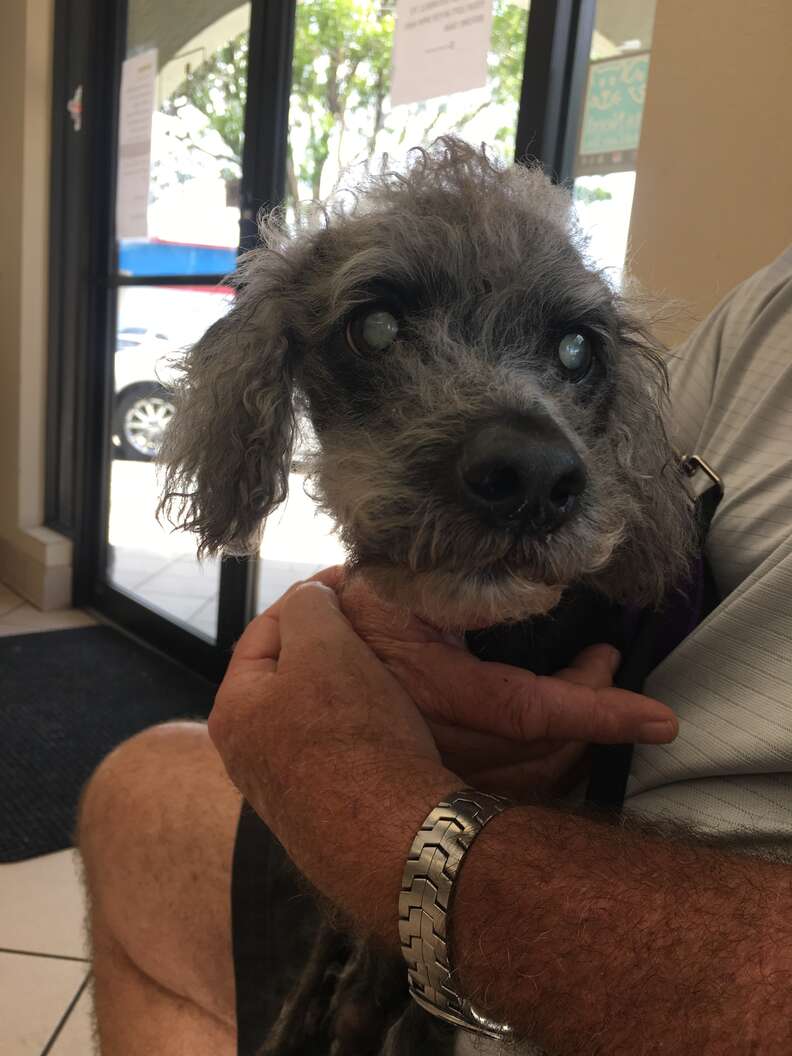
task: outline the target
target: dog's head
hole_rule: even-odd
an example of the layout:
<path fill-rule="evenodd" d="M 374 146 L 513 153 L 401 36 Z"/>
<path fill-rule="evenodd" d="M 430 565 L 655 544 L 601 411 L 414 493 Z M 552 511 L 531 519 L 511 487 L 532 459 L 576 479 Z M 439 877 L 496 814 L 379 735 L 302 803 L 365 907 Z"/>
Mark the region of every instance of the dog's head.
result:
<path fill-rule="evenodd" d="M 339 525 L 352 565 L 380 592 L 445 627 L 472 628 L 547 612 L 570 582 L 587 582 L 615 599 L 641 604 L 658 602 L 688 566 L 692 535 L 691 509 L 663 424 L 666 378 L 661 354 L 625 301 L 584 260 L 566 194 L 534 167 L 503 168 L 461 141 L 443 138 L 428 151 L 415 152 L 409 169 L 369 178 L 359 190 L 354 209 L 324 211 L 321 223 L 292 237 L 272 219 L 262 230 L 266 246 L 247 255 L 238 274 L 235 306 L 188 352 L 162 457 L 168 467 L 164 506 L 178 525 L 199 534 L 202 552 L 255 550 L 264 518 L 285 498 L 296 427 L 304 414 L 318 439 L 310 471 L 316 497 Z"/>

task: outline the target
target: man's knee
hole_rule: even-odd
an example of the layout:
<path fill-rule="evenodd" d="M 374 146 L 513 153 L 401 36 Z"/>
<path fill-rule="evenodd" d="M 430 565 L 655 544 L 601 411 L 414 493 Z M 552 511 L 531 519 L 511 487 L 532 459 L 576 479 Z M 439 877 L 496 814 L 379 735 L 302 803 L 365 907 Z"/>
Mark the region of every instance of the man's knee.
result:
<path fill-rule="evenodd" d="M 119 947 L 138 970 L 166 989 L 189 999 L 226 1022 L 233 1023 L 234 992 L 230 913 L 231 865 L 241 797 L 228 778 L 203 723 L 174 723 L 153 727 L 123 743 L 102 762 L 85 787 L 79 812 L 78 842 L 85 866 L 94 956 Z"/>
<path fill-rule="evenodd" d="M 119 745 L 99 764 L 82 791 L 78 813 L 76 841 L 90 878 L 95 864 L 118 859 L 118 850 L 134 851 L 156 834 L 157 820 L 162 818 L 163 797 L 178 794 L 180 770 L 204 763 L 215 754 L 204 723 L 180 721 L 150 727 Z"/>

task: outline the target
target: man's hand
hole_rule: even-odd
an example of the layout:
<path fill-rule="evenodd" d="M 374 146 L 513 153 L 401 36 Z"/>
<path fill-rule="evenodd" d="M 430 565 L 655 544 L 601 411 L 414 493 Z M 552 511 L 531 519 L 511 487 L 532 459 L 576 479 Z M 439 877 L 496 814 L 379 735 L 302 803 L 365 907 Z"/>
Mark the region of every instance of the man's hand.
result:
<path fill-rule="evenodd" d="M 286 848 L 291 858 L 317 889 L 367 927 L 396 940 L 397 902 L 403 863 L 413 837 L 432 805 L 465 782 L 442 766 L 431 732 L 407 693 L 352 628 L 340 610 L 336 593 L 319 583 L 301 584 L 249 625 L 237 645 L 209 719 L 209 732 L 232 780 Z"/>
<path fill-rule="evenodd" d="M 338 591 L 343 611 L 354 628 L 407 691 L 427 721 L 444 764 L 472 786 L 523 801 L 562 794 L 585 774 L 587 749 L 591 742 L 616 743 L 635 741 L 656 744 L 673 739 L 678 728 L 671 710 L 641 696 L 612 688 L 612 679 L 619 662 L 619 653 L 607 644 L 588 648 L 551 679 L 509 666 L 481 661 L 467 651 L 461 638 L 454 643 L 418 618 L 381 601 L 359 576 L 346 581 L 340 566 L 320 573 L 315 577 Z M 560 683 L 579 685 L 580 692 Z"/>
<path fill-rule="evenodd" d="M 210 718 L 209 731 L 235 783 L 284 844 L 295 861 L 320 890 L 375 928 L 386 920 L 391 928 L 404 855 L 427 812 L 443 795 L 466 784 L 467 775 L 443 765 L 435 739 L 415 700 L 437 728 L 472 731 L 496 752 L 514 746 L 524 753 L 526 741 L 631 739 L 646 721 L 667 722 L 671 712 L 657 702 L 618 690 L 602 690 L 480 661 L 458 648 L 437 640 L 437 633 L 416 621 L 401 624 L 402 632 L 374 628 L 373 613 L 384 618 L 383 607 L 369 609 L 366 644 L 343 615 L 334 591 L 315 583 L 299 586 L 251 623 L 236 648 Z M 396 843 L 381 840 L 376 831 L 386 817 Z M 598 679 L 596 662 L 585 668 L 590 682 Z M 482 755 L 478 767 L 484 774 L 488 764 Z M 566 674 L 578 678 L 580 668 Z"/>

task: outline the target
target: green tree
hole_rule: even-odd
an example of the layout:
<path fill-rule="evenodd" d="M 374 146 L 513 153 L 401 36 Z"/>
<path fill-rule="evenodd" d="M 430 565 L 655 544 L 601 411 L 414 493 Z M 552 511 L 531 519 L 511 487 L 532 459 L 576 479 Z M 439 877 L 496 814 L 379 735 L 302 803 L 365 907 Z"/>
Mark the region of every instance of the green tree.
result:
<path fill-rule="evenodd" d="M 375 152 L 377 137 L 384 124 L 384 105 L 390 88 L 390 63 L 393 37 L 395 0 L 301 0 L 297 8 L 291 96 L 291 133 L 287 164 L 288 196 L 293 207 L 300 199 L 303 186 L 314 200 L 320 197 L 322 176 L 335 135 L 336 161 L 340 164 L 349 121 L 353 114 L 368 119 L 367 145 L 370 153 Z M 306 145 L 296 159 L 294 130 Z"/>
<path fill-rule="evenodd" d="M 585 204 L 591 204 L 598 201 L 602 201 L 611 200 L 613 196 L 608 190 L 602 187 L 598 187 L 590 188 L 582 185 L 576 184 L 574 188 L 574 196 L 575 200 L 583 202 Z"/>
<path fill-rule="evenodd" d="M 405 147 L 427 142 L 442 129 L 448 131 L 449 101 L 421 103 L 411 107 L 405 121 L 406 108 L 390 109 L 389 96 L 396 0 L 301 0 L 297 7 L 290 107 L 290 132 L 287 162 L 287 204 L 298 213 L 300 200 L 320 198 L 327 164 L 332 161 L 332 172 L 379 154 L 381 139 L 390 138 Z M 203 152 L 224 166 L 221 173 L 228 182 L 240 177 L 248 60 L 247 34 L 240 34 L 195 69 L 163 105 L 164 112 L 175 115 L 188 105 L 204 114 L 211 129 L 218 133 L 225 147 L 219 152 L 192 134 L 182 137 L 189 149 Z M 515 107 L 520 93 L 528 10 L 512 0 L 494 0 L 487 101 L 453 119 L 453 131 L 461 133 L 489 105 Z M 515 132 L 511 124 L 496 129 L 490 138 L 506 147 Z"/>
<path fill-rule="evenodd" d="M 207 155 L 219 163 L 227 162 L 221 172 L 226 181 L 237 180 L 241 174 L 241 168 L 247 81 L 248 49 L 248 36 L 246 32 L 240 34 L 215 52 L 203 63 L 190 72 L 186 79 L 162 105 L 161 112 L 177 118 L 185 107 L 192 106 L 207 118 L 209 128 L 218 133 L 224 148 L 219 153 L 194 133 L 179 134 L 178 138 L 191 150 Z"/>

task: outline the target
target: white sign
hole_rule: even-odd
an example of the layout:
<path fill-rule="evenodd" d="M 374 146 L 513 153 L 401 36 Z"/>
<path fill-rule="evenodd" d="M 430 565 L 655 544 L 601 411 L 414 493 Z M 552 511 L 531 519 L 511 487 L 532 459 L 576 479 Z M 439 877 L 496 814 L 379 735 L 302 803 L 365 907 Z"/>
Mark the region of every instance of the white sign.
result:
<path fill-rule="evenodd" d="M 493 8 L 492 0 L 397 0 L 391 96 L 392 105 L 411 103 L 484 86 L 487 80 L 487 57 L 489 48 Z"/>
<path fill-rule="evenodd" d="M 152 119 L 155 103 L 155 87 L 158 65 L 158 49 L 151 49 L 124 61 L 122 67 L 120 98 L 116 208 L 116 238 L 146 238 L 148 233 L 147 221 L 150 169 Z"/>

